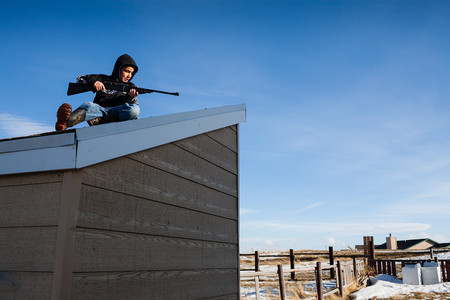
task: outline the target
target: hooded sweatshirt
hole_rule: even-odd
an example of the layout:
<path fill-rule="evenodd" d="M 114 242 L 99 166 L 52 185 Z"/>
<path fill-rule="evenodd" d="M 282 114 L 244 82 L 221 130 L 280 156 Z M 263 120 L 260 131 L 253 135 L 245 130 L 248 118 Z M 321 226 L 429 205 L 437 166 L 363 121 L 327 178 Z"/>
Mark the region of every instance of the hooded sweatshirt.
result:
<path fill-rule="evenodd" d="M 120 76 L 120 71 L 123 67 L 130 66 L 134 68 L 131 80 L 138 71 L 138 67 L 132 57 L 127 54 L 122 54 L 116 61 L 111 75 L 99 74 L 95 74 L 79 76 L 78 82 L 79 81 L 85 82 L 90 85 L 94 88 L 94 84 L 96 81 L 105 82 L 103 81 L 116 82 L 121 83 Z M 133 103 L 137 104 L 137 100 L 126 93 L 121 91 L 113 91 L 108 90 L 97 92 L 93 102 L 103 107 L 112 107 L 122 105 L 126 103 Z M 126 83 L 133 86 L 135 86 L 130 80 Z"/>

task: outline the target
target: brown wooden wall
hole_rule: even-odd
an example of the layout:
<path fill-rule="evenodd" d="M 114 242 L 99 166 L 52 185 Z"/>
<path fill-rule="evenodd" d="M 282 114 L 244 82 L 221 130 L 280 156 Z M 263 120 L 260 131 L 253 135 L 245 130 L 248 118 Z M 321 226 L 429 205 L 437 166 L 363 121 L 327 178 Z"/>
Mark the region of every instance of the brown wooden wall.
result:
<path fill-rule="evenodd" d="M 8 207 L 8 213 L 0 213 L 0 241 L 7 243 L 0 246 L 0 257 L 9 257 L 7 262 L 0 261 L 0 295 L 7 290 L 12 299 L 194 299 L 239 299 L 238 195 L 238 150 L 237 125 L 218 130 L 74 171 L 0 177 L 1 205 Z"/>
<path fill-rule="evenodd" d="M 237 136 L 236 127 L 230 127 L 151 149 L 83 169 L 82 190 L 77 226 L 72 295 L 73 299 L 135 299 L 195 299 L 217 297 L 239 299 L 238 204 L 238 183 Z"/>
<path fill-rule="evenodd" d="M 50 299 L 52 287 L 52 282 L 59 210 L 59 206 L 63 177 L 63 172 L 52 172 L 48 173 L 0 176 L 0 299 Z"/>

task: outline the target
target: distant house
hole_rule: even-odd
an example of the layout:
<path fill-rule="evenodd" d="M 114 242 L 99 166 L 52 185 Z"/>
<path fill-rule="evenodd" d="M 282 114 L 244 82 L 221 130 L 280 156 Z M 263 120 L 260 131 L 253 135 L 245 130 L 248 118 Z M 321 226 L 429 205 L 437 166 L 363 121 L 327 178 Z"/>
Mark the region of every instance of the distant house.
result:
<path fill-rule="evenodd" d="M 450 248 L 450 243 L 438 243 L 438 244 L 433 247 L 435 248 Z"/>
<path fill-rule="evenodd" d="M 389 241 L 380 245 L 376 245 L 375 248 L 381 250 L 381 249 L 402 250 L 425 250 L 434 247 L 439 244 L 437 242 L 427 238 L 422 238 L 424 239 L 401 240 L 396 240 L 396 248 L 394 247 L 389 247 Z M 390 239 L 394 239 L 395 242 L 395 238 L 391 237 Z"/>
<path fill-rule="evenodd" d="M 0 141 L 0 299 L 239 299 L 239 124 L 246 121 L 246 105 L 234 105 L 69 130 Z"/>

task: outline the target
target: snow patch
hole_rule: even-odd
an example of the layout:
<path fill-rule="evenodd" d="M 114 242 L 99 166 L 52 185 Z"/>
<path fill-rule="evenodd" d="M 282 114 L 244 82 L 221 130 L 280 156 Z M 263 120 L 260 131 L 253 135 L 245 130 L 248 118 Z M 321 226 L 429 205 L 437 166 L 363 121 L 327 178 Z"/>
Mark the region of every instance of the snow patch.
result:
<path fill-rule="evenodd" d="M 414 285 L 402 284 L 402 280 L 390 275 L 383 274 L 375 277 L 373 282 L 371 278 L 372 285 L 358 291 L 350 295 L 351 299 L 361 300 L 365 300 L 372 299 L 375 297 L 380 298 L 387 298 L 392 297 L 396 295 L 407 295 L 415 292 L 430 293 L 450 293 L 450 282 L 443 283 L 439 284 L 429 285 Z"/>

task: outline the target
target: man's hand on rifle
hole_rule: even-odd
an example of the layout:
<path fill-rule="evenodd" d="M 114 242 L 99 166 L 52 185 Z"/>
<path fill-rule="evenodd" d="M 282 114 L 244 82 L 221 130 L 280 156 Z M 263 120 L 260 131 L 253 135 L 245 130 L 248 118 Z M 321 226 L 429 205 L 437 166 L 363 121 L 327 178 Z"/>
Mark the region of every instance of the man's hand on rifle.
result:
<path fill-rule="evenodd" d="M 105 91 L 106 90 L 104 84 L 102 82 L 98 81 L 97 80 L 94 84 L 94 87 L 97 92 L 101 91 Z"/>
<path fill-rule="evenodd" d="M 128 95 L 132 97 L 133 98 L 137 97 L 139 94 L 136 90 L 137 89 L 130 89 L 128 93 Z"/>

